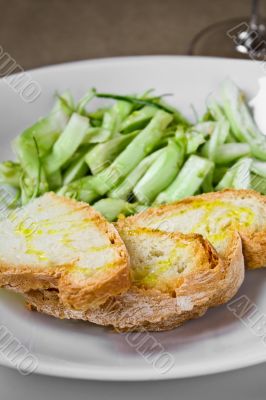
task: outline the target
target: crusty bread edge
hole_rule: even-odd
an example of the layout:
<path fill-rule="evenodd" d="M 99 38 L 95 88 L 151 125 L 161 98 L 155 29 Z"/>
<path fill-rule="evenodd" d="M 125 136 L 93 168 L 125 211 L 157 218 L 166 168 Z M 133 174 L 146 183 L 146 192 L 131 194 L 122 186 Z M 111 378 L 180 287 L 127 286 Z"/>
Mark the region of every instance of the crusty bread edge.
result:
<path fill-rule="evenodd" d="M 105 271 L 99 275 L 100 281 L 87 277 L 81 285 L 77 285 L 73 279 L 73 265 L 66 265 L 54 266 L 50 268 L 39 266 L 33 268 L 25 265 L 18 268 L 14 265 L 0 263 L 0 287 L 13 287 L 22 292 L 26 292 L 32 290 L 58 289 L 60 300 L 68 307 L 72 307 L 75 309 L 88 309 L 88 307 L 95 307 L 105 302 L 109 296 L 111 296 L 122 293 L 127 290 L 130 286 L 129 256 L 125 246 L 116 228 L 105 220 L 100 213 L 95 210 L 86 203 L 80 202 L 61 196 L 56 195 L 52 192 L 45 195 L 53 196 L 57 201 L 60 201 L 81 212 L 85 212 L 96 225 L 99 230 L 108 237 L 116 251 L 117 257 L 113 264 L 112 268 Z"/>
<path fill-rule="evenodd" d="M 245 198 L 256 198 L 266 209 L 266 196 L 259 193 L 253 190 L 235 189 L 225 189 L 224 191 L 212 192 L 195 196 L 188 197 L 184 199 L 172 203 L 153 207 L 133 216 L 119 219 L 116 225 L 118 230 L 131 225 L 146 218 L 157 216 L 159 217 L 167 211 L 171 211 L 180 206 L 184 207 L 198 200 L 203 200 L 210 201 L 218 199 L 223 199 L 228 196 L 232 198 L 242 196 Z M 255 232 L 251 232 L 247 229 L 243 229 L 239 233 L 242 239 L 245 265 L 248 269 L 254 269 L 266 267 L 266 230 Z"/>
<path fill-rule="evenodd" d="M 223 304 L 229 300 L 236 294 L 244 279 L 244 263 L 240 236 L 236 232 L 229 245 L 227 257 L 223 260 L 219 259 L 216 267 L 210 270 L 187 275 L 182 285 L 177 289 L 175 298 L 157 291 L 132 288 L 124 294 L 110 299 L 102 306 L 96 309 L 85 312 L 80 312 L 63 306 L 55 291 L 32 291 L 24 294 L 29 306 L 38 311 L 60 318 L 79 319 L 92 322 L 99 325 L 112 326 L 117 331 L 162 331 L 172 329 L 179 326 L 188 320 L 202 316 L 209 308 Z"/>

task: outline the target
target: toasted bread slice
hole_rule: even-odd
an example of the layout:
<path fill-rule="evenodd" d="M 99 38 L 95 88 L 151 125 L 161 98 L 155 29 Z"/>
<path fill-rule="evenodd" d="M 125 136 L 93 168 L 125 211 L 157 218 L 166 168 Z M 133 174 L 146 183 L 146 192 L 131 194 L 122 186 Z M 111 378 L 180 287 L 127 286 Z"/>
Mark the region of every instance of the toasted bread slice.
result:
<path fill-rule="evenodd" d="M 233 234 L 227 249 L 226 260 L 222 260 L 211 245 L 199 235 L 195 234 L 185 235 L 178 233 L 168 233 L 144 228 L 132 227 L 121 229 L 120 234 L 126 245 L 131 258 L 132 285 L 128 292 L 110 299 L 103 305 L 96 309 L 83 312 L 64 307 L 56 291 L 30 291 L 24 295 L 32 308 L 58 318 L 77 319 L 87 320 L 94 323 L 107 326 L 112 326 L 119 331 L 138 331 L 147 330 L 158 331 L 170 329 L 178 326 L 187 320 L 201 316 L 211 307 L 224 303 L 234 295 L 242 283 L 244 276 L 244 264 L 241 246 L 241 239 L 237 233 Z"/>
<path fill-rule="evenodd" d="M 15 287 L 22 292 L 26 292 L 32 289 L 46 289 L 55 288 L 62 303 L 75 309 L 87 309 L 103 303 L 111 296 L 122 293 L 127 290 L 130 285 L 128 254 L 125 246 L 114 226 L 109 223 L 89 205 L 49 193 L 12 212 L 8 217 L 0 221 L 0 286 Z"/>
<path fill-rule="evenodd" d="M 178 231 L 184 233 L 199 233 L 209 240 L 221 256 L 225 255 L 233 232 L 238 231 L 242 239 L 245 262 L 248 268 L 258 268 L 266 266 L 266 197 L 254 191 L 248 190 L 224 190 L 226 191 L 205 194 L 188 198 L 174 203 L 148 209 L 137 215 L 120 220 L 117 225 L 118 231 L 132 225 L 152 228 L 170 232 Z"/>

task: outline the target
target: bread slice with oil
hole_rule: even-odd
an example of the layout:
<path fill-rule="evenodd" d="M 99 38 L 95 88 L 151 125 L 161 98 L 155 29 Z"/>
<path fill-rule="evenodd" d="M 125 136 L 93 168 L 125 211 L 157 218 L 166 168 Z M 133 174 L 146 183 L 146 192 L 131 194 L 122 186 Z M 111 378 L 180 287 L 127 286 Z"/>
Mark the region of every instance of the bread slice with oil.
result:
<path fill-rule="evenodd" d="M 93 308 L 105 302 L 109 297 L 122 293 L 128 289 L 130 285 L 128 254 L 126 248 L 115 227 L 107 222 L 104 218 L 89 205 L 49 193 L 14 211 L 0 221 L 0 287 L 14 288 L 22 292 L 33 290 L 55 289 L 61 302 L 67 307 L 80 310 Z"/>
<path fill-rule="evenodd" d="M 85 312 L 76 311 L 63 305 L 56 290 L 32 290 L 24 295 L 31 308 L 59 318 L 76 319 L 86 320 L 101 325 L 114 327 L 118 331 L 141 331 L 145 330 L 160 331 L 175 328 L 188 320 L 203 315 L 209 308 L 225 303 L 235 294 L 242 283 L 244 276 L 244 265 L 241 246 L 241 240 L 236 231 L 231 237 L 224 260 L 220 258 L 212 246 L 198 234 L 169 233 L 137 227 L 131 224 L 130 227 L 121 228 L 119 232 L 125 243 L 131 259 L 131 271 L 132 283 L 130 289 L 124 294 L 112 297 L 103 305 L 94 310 L 89 310 Z"/>
<path fill-rule="evenodd" d="M 178 231 L 184 233 L 199 233 L 210 242 L 222 258 L 227 252 L 228 246 L 233 232 L 238 231 L 242 240 L 245 263 L 248 268 L 258 268 L 266 266 L 266 197 L 254 191 L 248 190 L 227 190 L 219 192 L 205 194 L 187 198 L 171 204 L 150 208 L 137 215 L 120 220 L 117 225 L 118 231 L 132 225 L 142 227 L 146 227 L 171 232 Z"/>

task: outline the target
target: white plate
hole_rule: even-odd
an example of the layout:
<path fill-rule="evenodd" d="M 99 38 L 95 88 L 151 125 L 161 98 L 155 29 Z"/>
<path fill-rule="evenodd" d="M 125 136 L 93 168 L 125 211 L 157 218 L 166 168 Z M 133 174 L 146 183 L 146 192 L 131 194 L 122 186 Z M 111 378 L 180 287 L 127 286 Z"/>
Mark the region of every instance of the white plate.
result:
<path fill-rule="evenodd" d="M 237 318 L 224 306 L 211 310 L 202 318 L 188 323 L 182 327 L 169 332 L 135 335 L 120 335 L 106 329 L 82 322 L 56 320 L 47 316 L 27 311 L 24 307 L 20 297 L 2 290 L 0 308 L 0 364 L 16 367 L 10 356 L 6 357 L 1 349 L 3 327 L 38 359 L 36 373 L 67 377 L 106 380 L 147 380 L 189 377 L 225 371 L 255 364 L 266 361 L 266 347 L 263 342 L 264 332 L 257 334 L 255 320 L 245 321 L 245 324 Z M 141 92 L 151 88 L 156 88 L 158 93 L 175 93 L 171 101 L 189 116 L 193 115 L 190 105 L 194 105 L 198 112 L 203 112 L 207 95 L 216 88 L 220 81 L 229 76 L 252 96 L 257 89 L 257 78 L 264 74 L 263 65 L 254 62 L 224 59 L 173 57 L 135 57 L 88 61 L 55 66 L 30 71 L 31 78 L 39 83 L 42 89 L 41 95 L 35 102 L 25 103 L 17 93 L 4 82 L 0 82 L 0 156 L 3 160 L 10 156 L 10 140 L 24 128 L 49 111 L 53 101 L 52 96 L 55 90 L 71 89 L 75 96 L 81 96 L 87 88 L 93 86 L 104 92 L 112 91 L 124 93 Z M 247 272 L 247 277 L 238 296 L 244 294 L 257 305 L 257 317 L 262 316 L 266 307 L 266 270 Z M 154 342 L 157 346 L 150 357 L 144 354 L 145 345 L 139 346 L 145 339 L 149 343 Z M 163 351 L 165 358 L 160 357 Z"/>

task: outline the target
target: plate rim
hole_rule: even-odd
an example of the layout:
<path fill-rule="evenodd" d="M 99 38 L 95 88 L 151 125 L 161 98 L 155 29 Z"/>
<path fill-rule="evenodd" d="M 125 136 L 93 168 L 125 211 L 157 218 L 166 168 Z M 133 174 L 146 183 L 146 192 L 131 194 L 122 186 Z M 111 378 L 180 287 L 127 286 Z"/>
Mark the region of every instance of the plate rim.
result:
<path fill-rule="evenodd" d="M 241 59 L 225 57 L 211 56 L 196 56 L 184 55 L 162 54 L 164 55 L 156 54 L 152 54 L 150 55 L 140 55 L 124 56 L 104 57 L 98 58 L 84 59 L 73 61 L 69 61 L 58 63 L 45 65 L 31 68 L 21 72 L 12 74 L 12 76 L 20 75 L 25 73 L 32 73 L 46 71 L 54 69 L 54 70 L 62 68 L 69 68 L 77 66 L 83 66 L 87 64 L 95 64 L 100 63 L 104 64 L 111 63 L 116 63 L 130 61 L 150 61 L 155 60 L 168 61 L 173 60 L 200 61 L 209 61 L 211 62 L 216 61 L 230 62 L 246 64 L 250 64 L 254 62 L 258 65 L 263 65 L 266 63 L 263 61 L 248 59 Z M 0 78 L 0 82 L 5 81 L 5 77 Z"/>
<path fill-rule="evenodd" d="M 219 374 L 247 368 L 264 363 L 266 359 L 265 355 L 254 354 L 249 357 L 248 362 L 246 357 L 235 360 L 227 361 L 224 364 L 217 366 L 215 361 L 205 364 L 203 369 L 194 369 L 190 366 L 183 371 L 172 368 L 167 374 L 161 374 L 151 367 L 151 369 L 128 367 L 126 370 L 124 367 L 87 366 L 84 364 L 73 364 L 68 366 L 54 365 L 50 362 L 43 359 L 38 365 L 37 369 L 30 374 L 35 374 L 44 376 L 48 376 L 71 379 L 91 380 L 107 382 L 134 382 L 157 381 L 179 379 L 186 379 L 206 376 Z M 3 358 L 0 358 L 0 365 L 11 369 L 15 370 L 18 369 L 7 361 L 6 363 Z M 242 364 L 244 360 L 246 364 Z"/>

